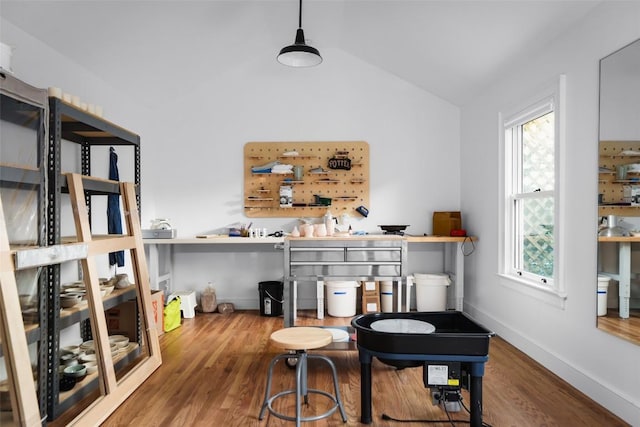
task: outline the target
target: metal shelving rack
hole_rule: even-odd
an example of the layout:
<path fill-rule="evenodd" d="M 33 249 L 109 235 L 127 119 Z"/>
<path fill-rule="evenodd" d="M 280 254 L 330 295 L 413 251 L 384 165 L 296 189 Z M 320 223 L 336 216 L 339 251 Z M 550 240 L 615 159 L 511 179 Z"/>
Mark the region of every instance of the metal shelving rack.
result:
<path fill-rule="evenodd" d="M 140 192 L 140 140 L 139 136 L 106 120 L 83 111 L 56 98 L 48 98 L 46 89 L 35 88 L 4 72 L 0 72 L 0 119 L 11 124 L 7 128 L 17 127 L 9 132 L 5 149 L 12 154 L 16 143 L 22 150 L 23 128 L 31 129 L 35 134 L 32 154 L 38 159 L 25 162 L 0 163 L 0 187 L 37 192 L 37 237 L 32 239 L 30 231 L 28 242 L 9 242 L 13 247 L 2 250 L 1 254 L 7 265 L 3 269 L 3 287 L 11 290 L 6 298 L 0 294 L 0 304 L 10 304 L 8 323 L 20 320 L 20 309 L 16 310 L 17 290 L 13 272 L 24 269 L 41 268 L 37 285 L 38 314 L 34 324 L 24 328 L 25 340 L 19 339 L 14 349 L 14 333 L 3 344 L 9 354 L 3 354 L 12 373 L 10 385 L 16 380 L 18 388 L 31 377 L 30 363 L 25 359 L 14 363 L 14 351 L 18 347 L 22 355 L 28 354 L 27 344 L 38 343 L 37 395 L 24 394 L 20 389 L 11 414 L 19 424 L 35 425 L 46 419 L 53 420 L 79 401 L 85 395 L 99 386 L 104 389 L 103 380 L 92 382 L 60 403 L 59 374 L 60 330 L 76 323 L 84 323 L 89 334 L 91 330 L 88 319 L 96 316 L 88 307 L 60 316 L 60 263 L 77 260 L 85 263 L 92 243 L 70 243 L 61 241 L 61 193 L 71 193 L 71 183 L 61 169 L 62 159 L 62 141 L 79 144 L 82 176 L 73 186 L 77 189 L 80 184 L 88 210 L 93 196 L 120 194 L 126 189 L 126 205 L 129 211 L 137 210 L 136 220 L 128 219 L 127 232 L 139 232 Z M 91 162 L 92 148 L 97 146 L 131 146 L 134 151 L 134 184 L 124 184 L 91 176 Z M 159 346 L 155 335 L 149 336 L 145 331 L 145 345 L 151 346 L 148 363 L 133 368 L 136 373 L 116 384 L 112 369 L 106 366 L 107 395 L 88 414 L 89 419 L 99 419 L 119 402 L 128 388 L 135 387 L 160 363 Z M 115 293 L 101 302 L 101 312 L 135 298 L 145 309 L 144 313 L 138 313 L 138 337 L 142 337 L 141 324 L 143 315 L 145 326 L 150 321 L 147 304 L 148 280 L 146 264 L 142 258 L 142 269 L 135 270 L 139 282 L 137 288 Z M 139 358 L 140 350 L 135 350 L 114 364 L 117 371 Z M 11 275 L 5 275 L 4 270 L 12 263 Z M 98 315 L 102 335 L 105 326 Z M 136 254 L 136 267 L 140 268 L 140 260 Z M 91 277 L 92 287 L 97 278 Z M 141 248 L 130 248 L 137 253 Z M 20 161 L 21 153 L 15 152 Z M 5 338 L 6 327 L 2 333 Z"/>
<path fill-rule="evenodd" d="M 80 145 L 81 175 L 91 176 L 91 161 L 92 147 L 101 146 L 132 146 L 134 150 L 134 178 L 137 208 L 140 213 L 140 140 L 139 136 L 102 118 L 95 116 L 64 102 L 58 98 L 49 97 L 49 140 L 47 156 L 48 162 L 48 210 L 47 214 L 48 228 L 47 240 L 49 245 L 59 245 L 61 241 L 60 224 L 61 194 L 69 192 L 67 180 L 61 169 L 62 151 L 62 140 Z M 49 306 L 47 322 L 49 324 L 47 340 L 48 348 L 48 364 L 50 371 L 47 377 L 47 411 L 49 420 L 55 419 L 75 403 L 75 399 L 67 400 L 65 405 L 59 404 L 59 362 L 60 330 L 73 323 L 80 322 L 83 338 L 90 339 L 91 331 L 86 311 L 68 319 L 60 318 L 60 264 L 48 266 L 47 298 Z M 120 187 L 112 182 L 88 179 L 83 181 L 85 201 L 91 222 L 91 196 L 114 194 L 120 194 Z M 105 304 L 107 308 L 126 300 L 126 294 Z"/>
<path fill-rule="evenodd" d="M 35 145 L 36 165 L 0 164 L 0 184 L 3 188 L 26 189 L 37 192 L 37 229 L 36 246 L 46 246 L 47 241 L 45 229 L 46 219 L 46 166 L 44 162 L 45 145 L 47 138 L 47 116 L 48 110 L 46 90 L 34 87 L 5 72 L 0 72 L 0 116 L 1 120 L 33 131 L 35 135 Z M 46 396 L 46 382 L 48 366 L 47 361 L 47 339 L 48 319 L 45 315 L 48 311 L 48 300 L 46 292 L 46 284 L 49 280 L 46 276 L 46 270 L 39 275 L 39 284 L 36 296 L 38 303 L 38 320 L 36 326 L 27 328 L 26 333 L 27 343 L 38 343 L 37 358 L 37 385 L 40 416 L 46 413 L 46 406 L 44 396 Z"/>

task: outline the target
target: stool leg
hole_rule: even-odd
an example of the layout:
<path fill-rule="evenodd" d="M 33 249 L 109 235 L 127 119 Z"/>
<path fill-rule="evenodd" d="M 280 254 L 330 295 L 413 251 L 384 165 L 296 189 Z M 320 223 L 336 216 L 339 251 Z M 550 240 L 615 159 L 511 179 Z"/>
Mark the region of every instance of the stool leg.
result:
<path fill-rule="evenodd" d="M 302 414 L 301 413 L 301 396 L 304 394 L 305 404 L 308 404 L 306 377 L 307 354 L 304 350 L 297 353 L 299 354 L 298 363 L 296 367 L 296 427 L 300 427 Z"/>
<path fill-rule="evenodd" d="M 268 404 L 268 400 L 270 396 L 272 379 L 273 370 L 276 363 L 280 360 L 285 357 L 289 357 L 289 355 L 278 355 L 271 360 L 268 372 L 267 381 L 265 391 L 265 397 L 261 409 L 259 416 L 259 420 L 262 420 L 266 409 Z"/>
<path fill-rule="evenodd" d="M 330 367 L 332 371 L 334 387 L 335 391 L 336 401 L 341 414 L 342 419 L 346 424 L 347 420 L 346 413 L 343 406 L 340 394 L 337 374 L 337 370 L 334 363 L 330 358 L 323 355 L 315 355 L 312 357 L 324 360 Z"/>
<path fill-rule="evenodd" d="M 299 354 L 304 353 L 305 357 L 298 359 L 300 360 L 304 359 L 304 361 L 301 365 L 301 384 L 300 395 L 304 397 L 304 404 L 308 406 L 308 359 L 306 351 L 298 352 Z"/>

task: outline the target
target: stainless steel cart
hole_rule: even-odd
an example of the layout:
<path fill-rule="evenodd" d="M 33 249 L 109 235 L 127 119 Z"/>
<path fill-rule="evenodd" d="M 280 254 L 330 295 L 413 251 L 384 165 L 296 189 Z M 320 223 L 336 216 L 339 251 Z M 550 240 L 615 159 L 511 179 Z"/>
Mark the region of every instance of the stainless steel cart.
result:
<path fill-rule="evenodd" d="M 408 311 L 410 300 L 403 301 L 402 290 L 406 282 L 407 242 L 402 236 L 392 235 L 369 235 L 365 236 L 304 238 L 287 237 L 284 242 L 284 327 L 294 326 L 297 308 L 296 303 L 298 281 L 316 282 L 317 310 L 317 319 L 324 319 L 324 282 L 345 280 L 364 281 L 376 281 L 385 280 L 394 282 L 397 296 L 397 311 Z"/>

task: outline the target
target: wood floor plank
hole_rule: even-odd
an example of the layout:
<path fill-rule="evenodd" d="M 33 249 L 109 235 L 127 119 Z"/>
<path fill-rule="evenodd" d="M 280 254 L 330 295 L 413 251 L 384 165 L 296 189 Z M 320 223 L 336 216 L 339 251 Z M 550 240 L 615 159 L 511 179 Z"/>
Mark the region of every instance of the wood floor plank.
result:
<path fill-rule="evenodd" d="M 267 414 L 261 422 L 257 417 L 261 407 L 269 361 L 282 351 L 269 343 L 269 334 L 283 326 L 282 318 L 260 316 L 257 311 L 239 311 L 229 314 L 199 314 L 193 319 L 184 319 L 181 327 L 160 337 L 163 365 L 102 424 L 106 427 L 131 426 L 247 426 L 276 427 L 294 425 Z M 500 338 L 493 337 L 490 346 L 490 358 L 486 365 L 483 388 L 484 404 L 484 421 L 494 427 L 513 426 L 554 426 L 615 427 L 628 425 Z M 372 381 L 374 426 L 426 425 L 422 423 L 407 424 L 381 419 L 383 412 L 398 419 L 447 420 L 447 415 L 440 407 L 432 405 L 429 391 L 422 383 L 422 368 L 394 369 L 374 359 Z M 308 427 L 364 426 L 360 422 L 360 368 L 357 351 L 324 351 L 336 364 L 340 380 L 340 390 L 349 420 L 345 425 L 337 412 L 325 420 L 303 424 Z M 333 390 L 329 369 L 309 362 L 309 387 Z M 293 371 L 279 362 L 274 371 L 273 391 L 290 388 L 294 385 Z M 310 313 L 304 313 L 297 320 L 298 326 L 319 324 Z M 310 408 L 324 412 L 328 403 L 312 396 Z M 294 401 L 292 396 L 276 403 L 276 408 L 293 410 Z M 321 324 L 346 325 L 349 319 L 326 318 Z M 468 415 L 463 411 L 450 414 L 455 420 L 469 420 Z M 463 398 L 468 406 L 469 394 L 463 390 Z"/>
<path fill-rule="evenodd" d="M 640 345 L 640 309 L 631 309 L 628 318 L 623 319 L 619 317 L 619 311 L 615 309 L 609 309 L 606 316 L 597 317 L 597 327 L 599 329 L 634 343 Z"/>

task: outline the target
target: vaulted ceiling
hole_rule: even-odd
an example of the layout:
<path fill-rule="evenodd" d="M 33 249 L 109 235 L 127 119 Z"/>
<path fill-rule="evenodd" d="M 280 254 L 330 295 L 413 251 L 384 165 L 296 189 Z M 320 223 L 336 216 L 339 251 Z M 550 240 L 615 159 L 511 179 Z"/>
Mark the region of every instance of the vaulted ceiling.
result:
<path fill-rule="evenodd" d="M 546 46 L 591 11 L 601 1 L 589 0 L 499 1 L 477 0 L 307 0 L 303 4 L 303 26 L 308 43 L 319 49 L 326 62 L 332 61 L 331 51 L 342 50 L 457 105 L 462 105 L 513 65 Z M 293 42 L 298 18 L 298 0 L 229 1 L 203 0 L 115 1 L 111 0 L 51 1 L 0 0 L 0 16 L 109 83 L 116 83 L 135 96 L 142 75 L 158 82 L 177 77 L 188 80 L 209 78 L 254 57 L 274 62 L 279 49 Z"/>

